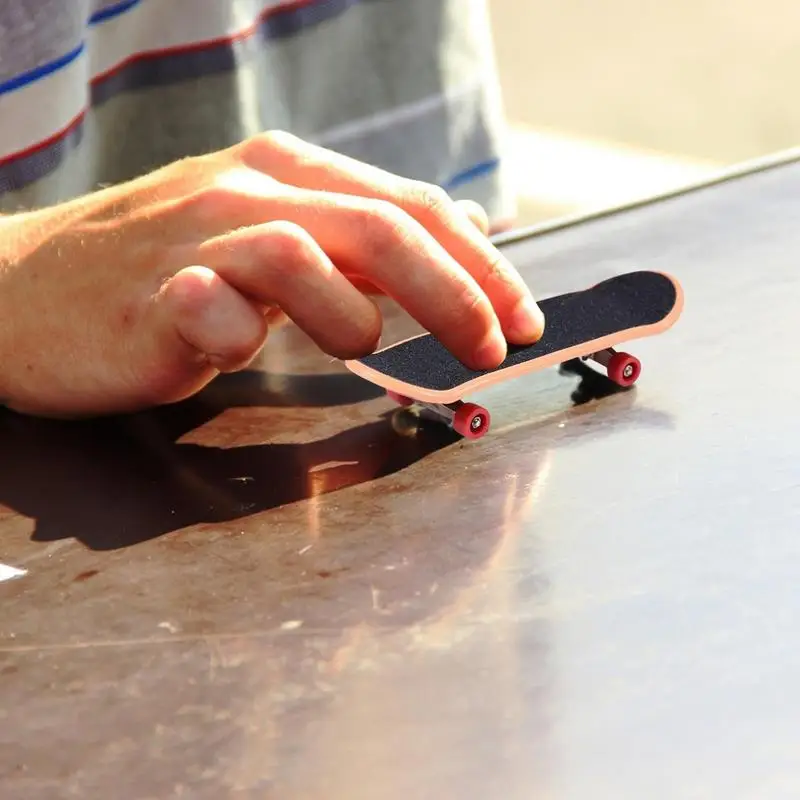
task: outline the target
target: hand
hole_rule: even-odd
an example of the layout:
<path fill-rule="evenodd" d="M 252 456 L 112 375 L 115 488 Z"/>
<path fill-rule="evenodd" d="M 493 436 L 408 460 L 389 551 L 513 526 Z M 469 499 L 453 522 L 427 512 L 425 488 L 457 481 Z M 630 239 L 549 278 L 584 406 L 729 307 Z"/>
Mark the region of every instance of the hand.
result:
<path fill-rule="evenodd" d="M 239 370 L 251 362 L 265 342 L 270 322 L 285 313 L 327 353 L 339 358 L 366 356 L 378 345 L 382 324 L 377 306 L 364 292 L 377 291 L 390 295 L 469 367 L 493 368 L 506 356 L 506 342 L 529 343 L 540 337 L 544 322 L 533 298 L 515 270 L 487 239 L 488 220 L 480 206 L 454 203 L 436 187 L 409 181 L 281 133 L 266 133 L 220 152 L 176 162 L 138 179 L 53 207 L 0 219 L 0 399 L 19 411 L 60 416 L 121 412 L 183 399 L 199 390 L 220 372 Z"/>

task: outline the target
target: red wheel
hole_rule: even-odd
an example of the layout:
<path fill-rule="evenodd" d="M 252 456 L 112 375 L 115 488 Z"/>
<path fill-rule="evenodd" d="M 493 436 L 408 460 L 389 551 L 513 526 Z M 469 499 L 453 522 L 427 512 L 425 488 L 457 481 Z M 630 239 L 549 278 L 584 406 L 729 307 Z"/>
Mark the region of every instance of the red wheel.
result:
<path fill-rule="evenodd" d="M 397 404 L 401 406 L 406 407 L 413 405 L 413 400 L 407 397 L 392 391 L 387 390 L 386 395 L 393 401 Z"/>
<path fill-rule="evenodd" d="M 477 439 L 481 437 L 489 430 L 490 424 L 490 416 L 488 411 L 484 408 L 472 403 L 464 403 L 455 413 L 453 424 L 453 429 L 460 435 L 466 438 Z"/>
<path fill-rule="evenodd" d="M 609 361 L 607 368 L 608 377 L 617 384 L 623 387 L 628 387 L 633 385 L 637 380 L 641 372 L 641 364 L 639 360 L 630 354 L 620 352 L 614 354 Z"/>

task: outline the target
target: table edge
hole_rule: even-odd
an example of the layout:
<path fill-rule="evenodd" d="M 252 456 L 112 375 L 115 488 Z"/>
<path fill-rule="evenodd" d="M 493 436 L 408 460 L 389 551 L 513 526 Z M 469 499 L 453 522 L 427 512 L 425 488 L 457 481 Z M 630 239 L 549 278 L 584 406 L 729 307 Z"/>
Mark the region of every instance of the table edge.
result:
<path fill-rule="evenodd" d="M 497 234 L 491 237 L 492 243 L 498 247 L 508 246 L 550 233 L 641 208 L 700 191 L 724 183 L 742 179 L 758 173 L 795 163 L 800 162 L 800 146 L 742 161 L 730 166 L 722 168 L 707 178 L 682 185 L 666 191 L 649 195 L 627 202 L 562 216 Z"/>

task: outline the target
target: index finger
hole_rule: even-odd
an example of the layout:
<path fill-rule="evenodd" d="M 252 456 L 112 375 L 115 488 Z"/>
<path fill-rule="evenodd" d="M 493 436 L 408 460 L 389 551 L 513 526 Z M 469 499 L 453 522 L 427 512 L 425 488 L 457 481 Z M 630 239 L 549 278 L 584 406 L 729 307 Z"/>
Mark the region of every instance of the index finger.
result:
<path fill-rule="evenodd" d="M 281 132 L 271 132 L 254 136 L 237 147 L 241 158 L 248 166 L 270 174 L 275 179 L 298 188 L 352 195 L 391 202 L 418 221 L 477 283 L 489 299 L 506 339 L 515 344 L 528 344 L 540 339 L 544 328 L 544 318 L 530 290 L 514 267 L 443 190 L 433 185 L 403 178 L 381 169 Z"/>

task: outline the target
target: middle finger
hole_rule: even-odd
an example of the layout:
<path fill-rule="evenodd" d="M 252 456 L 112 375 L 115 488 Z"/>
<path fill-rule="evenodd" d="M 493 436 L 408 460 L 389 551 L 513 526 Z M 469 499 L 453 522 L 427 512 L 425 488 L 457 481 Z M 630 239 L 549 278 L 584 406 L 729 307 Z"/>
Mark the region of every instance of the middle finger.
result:
<path fill-rule="evenodd" d="M 293 222 L 308 231 L 343 273 L 354 279 L 368 282 L 395 300 L 424 327 L 438 338 L 455 356 L 473 369 L 490 369 L 499 365 L 506 356 L 506 341 L 491 303 L 483 289 L 417 221 L 391 203 L 323 192 L 294 190 L 286 200 L 271 209 L 273 217 Z"/>

